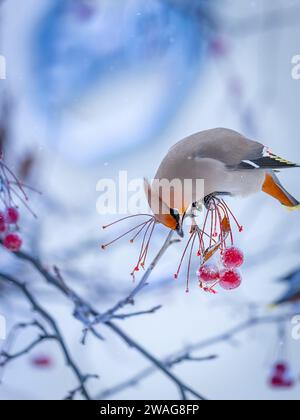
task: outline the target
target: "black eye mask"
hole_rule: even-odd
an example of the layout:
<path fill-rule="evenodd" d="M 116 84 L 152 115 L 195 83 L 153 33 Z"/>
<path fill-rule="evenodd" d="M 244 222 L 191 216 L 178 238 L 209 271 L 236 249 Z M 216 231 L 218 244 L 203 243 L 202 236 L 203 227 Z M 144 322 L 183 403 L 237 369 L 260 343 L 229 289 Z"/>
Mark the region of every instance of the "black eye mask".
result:
<path fill-rule="evenodd" d="M 170 213 L 172 217 L 176 220 L 176 230 L 179 236 L 182 237 L 184 236 L 181 223 L 181 217 L 179 213 L 176 209 L 170 209 Z"/>

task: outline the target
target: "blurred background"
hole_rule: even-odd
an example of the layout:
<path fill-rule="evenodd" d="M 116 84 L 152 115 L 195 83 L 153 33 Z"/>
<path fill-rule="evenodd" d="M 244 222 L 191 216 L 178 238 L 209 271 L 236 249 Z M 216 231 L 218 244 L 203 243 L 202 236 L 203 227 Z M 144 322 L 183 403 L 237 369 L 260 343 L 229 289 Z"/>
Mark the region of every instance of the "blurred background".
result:
<path fill-rule="evenodd" d="M 43 194 L 30 194 L 30 205 L 38 216 L 36 221 L 25 209 L 22 213 L 21 230 L 25 249 L 39 256 L 45 264 L 59 266 L 67 281 L 101 311 L 107 309 L 132 289 L 132 281 L 129 274 L 138 254 L 137 246 L 122 242 L 103 253 L 98 245 L 110 239 L 111 233 L 99 229 L 112 218 L 96 214 L 96 182 L 103 177 L 117 179 L 119 170 L 127 170 L 130 178 L 153 177 L 162 157 L 174 143 L 192 133 L 214 127 L 232 128 L 269 146 L 275 153 L 300 163 L 299 121 L 300 81 L 293 77 L 292 57 L 300 55 L 300 0 L 239 1 L 235 0 L 36 0 L 4 0 L 0 7 L 1 32 L 0 53 L 6 60 L 6 80 L 0 80 L 1 140 L 6 160 L 17 174 Z M 164 307 L 155 314 L 119 322 L 129 334 L 161 358 L 202 340 L 218 335 L 256 315 L 269 316 L 298 311 L 291 303 L 271 310 L 269 306 L 288 290 L 289 284 L 278 281 L 300 267 L 299 253 L 300 247 L 299 212 L 289 213 L 270 198 L 262 194 L 243 200 L 230 200 L 231 207 L 245 228 L 237 243 L 246 255 L 242 287 L 235 292 L 209 296 L 201 293 L 195 280 L 191 293 L 185 294 L 184 277 L 176 284 L 171 278 L 177 267 L 183 243 L 170 248 L 152 276 L 150 284 L 137 298 L 136 309 L 143 309 L 159 304 Z M 181 378 L 211 399 L 299 399 L 300 372 L 299 353 L 300 341 L 292 339 L 291 324 L 287 322 L 284 344 L 281 324 L 271 323 L 245 331 L 237 337 L 201 351 L 199 356 L 218 355 L 217 359 L 208 362 L 179 364 L 175 370 Z M 91 382 L 90 387 L 94 395 L 129 378 L 148 366 L 144 359 L 103 327 L 104 343 L 89 338 L 86 346 L 80 345 L 81 325 L 72 316 L 72 306 L 10 254 L 0 249 L 0 270 L 10 272 L 26 281 L 58 321 L 77 361 L 86 370 L 100 375 L 100 380 Z M 32 353 L 6 367 L 1 373 L 0 399 L 60 399 L 76 384 L 55 344 L 45 343 Z M 134 387 L 127 387 L 109 398 L 132 399 L 173 399 L 178 397 L 176 389 L 161 373 L 157 372 Z M 19 320 L 31 318 L 27 305 L 13 289 L 1 287 L 0 312 L 7 320 L 9 330 Z M 286 389 L 276 389 L 268 384 L 272 369 L 283 355 L 294 376 L 294 385 Z M 300 199 L 299 169 L 281 173 L 280 178 L 290 192 Z M 157 252 L 166 234 L 162 228 L 156 233 L 151 253 Z M 24 331 L 18 345 L 31 337 Z M 49 360 L 41 368 L 40 357 Z"/>

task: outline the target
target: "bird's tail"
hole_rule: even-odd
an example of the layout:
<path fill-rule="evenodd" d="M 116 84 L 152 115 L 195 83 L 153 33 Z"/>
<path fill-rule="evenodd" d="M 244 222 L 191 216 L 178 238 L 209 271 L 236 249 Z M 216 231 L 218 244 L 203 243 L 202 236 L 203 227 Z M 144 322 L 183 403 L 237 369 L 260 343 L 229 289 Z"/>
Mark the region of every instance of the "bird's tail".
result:
<path fill-rule="evenodd" d="M 266 176 L 262 189 L 262 191 L 278 200 L 279 202 L 290 210 L 300 210 L 300 202 L 294 198 L 291 194 L 288 193 L 282 185 L 277 177 L 274 172 L 268 172 Z"/>
<path fill-rule="evenodd" d="M 297 164 L 282 158 L 274 154 L 269 151 L 266 151 L 266 155 L 260 158 L 255 160 L 251 160 L 251 162 L 255 164 L 261 169 L 275 169 L 273 170 L 279 169 L 296 168 L 300 166 Z"/>

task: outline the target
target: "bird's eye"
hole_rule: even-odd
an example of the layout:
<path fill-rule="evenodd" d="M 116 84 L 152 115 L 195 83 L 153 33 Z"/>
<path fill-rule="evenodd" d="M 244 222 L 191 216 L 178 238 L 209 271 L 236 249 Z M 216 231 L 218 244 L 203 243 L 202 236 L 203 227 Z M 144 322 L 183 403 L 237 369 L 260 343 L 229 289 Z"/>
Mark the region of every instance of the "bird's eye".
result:
<path fill-rule="evenodd" d="M 170 214 L 174 217 L 175 217 L 176 220 L 179 220 L 180 216 L 180 214 L 178 210 L 176 209 L 170 209 Z"/>
<path fill-rule="evenodd" d="M 170 213 L 176 223 L 176 230 L 180 225 L 180 214 L 178 210 L 176 209 L 170 209 Z"/>

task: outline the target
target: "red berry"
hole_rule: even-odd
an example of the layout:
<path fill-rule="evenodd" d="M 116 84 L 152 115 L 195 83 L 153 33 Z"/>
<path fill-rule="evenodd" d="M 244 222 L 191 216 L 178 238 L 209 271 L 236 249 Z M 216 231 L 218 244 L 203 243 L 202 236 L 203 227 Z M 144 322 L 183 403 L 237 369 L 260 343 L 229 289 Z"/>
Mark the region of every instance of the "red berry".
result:
<path fill-rule="evenodd" d="M 219 279 L 219 275 L 220 275 L 218 268 L 214 265 L 211 265 L 208 264 L 201 266 L 197 273 L 199 280 L 206 282 L 213 282 Z"/>
<path fill-rule="evenodd" d="M 284 363 L 278 363 L 275 367 L 276 372 L 277 374 L 281 374 L 282 375 L 288 371 L 288 366 Z"/>
<path fill-rule="evenodd" d="M 53 364 L 53 362 L 51 358 L 47 356 L 42 355 L 40 356 L 34 357 L 31 362 L 35 367 L 42 368 L 48 368 L 52 366 Z"/>
<path fill-rule="evenodd" d="M 3 212 L 0 212 L 0 233 L 4 233 L 6 230 L 6 225 L 5 216 Z"/>
<path fill-rule="evenodd" d="M 274 388 L 292 388 L 295 384 L 294 380 L 292 379 L 284 379 L 286 378 L 279 376 L 275 375 L 271 378 L 270 383 L 270 385 Z"/>
<path fill-rule="evenodd" d="M 10 234 L 6 236 L 3 242 L 4 246 L 9 250 L 13 252 L 17 252 L 21 249 L 22 243 L 22 239 L 16 234 Z"/>
<path fill-rule="evenodd" d="M 227 248 L 223 253 L 222 257 L 222 261 L 225 267 L 230 269 L 235 268 L 239 268 L 244 262 L 244 254 L 238 249 L 234 247 L 230 247 L 232 248 Z"/>
<path fill-rule="evenodd" d="M 284 380 L 279 376 L 275 376 L 273 377 L 272 377 L 270 381 L 270 385 L 275 388 L 282 388 L 284 385 Z"/>
<path fill-rule="evenodd" d="M 294 386 L 295 384 L 295 380 L 288 364 L 284 362 L 281 362 L 276 364 L 273 369 L 273 373 L 271 377 L 269 382 L 272 387 L 275 388 L 290 388 Z"/>
<path fill-rule="evenodd" d="M 220 277 L 220 283 L 219 283 L 222 288 L 226 290 L 233 290 L 237 288 L 241 285 L 242 280 L 240 274 L 235 270 L 230 270 L 226 269 L 221 272 Z"/>
<path fill-rule="evenodd" d="M 19 220 L 20 217 L 19 212 L 16 208 L 12 207 L 11 207 L 6 210 L 6 212 L 5 217 L 8 224 L 16 224 Z"/>

